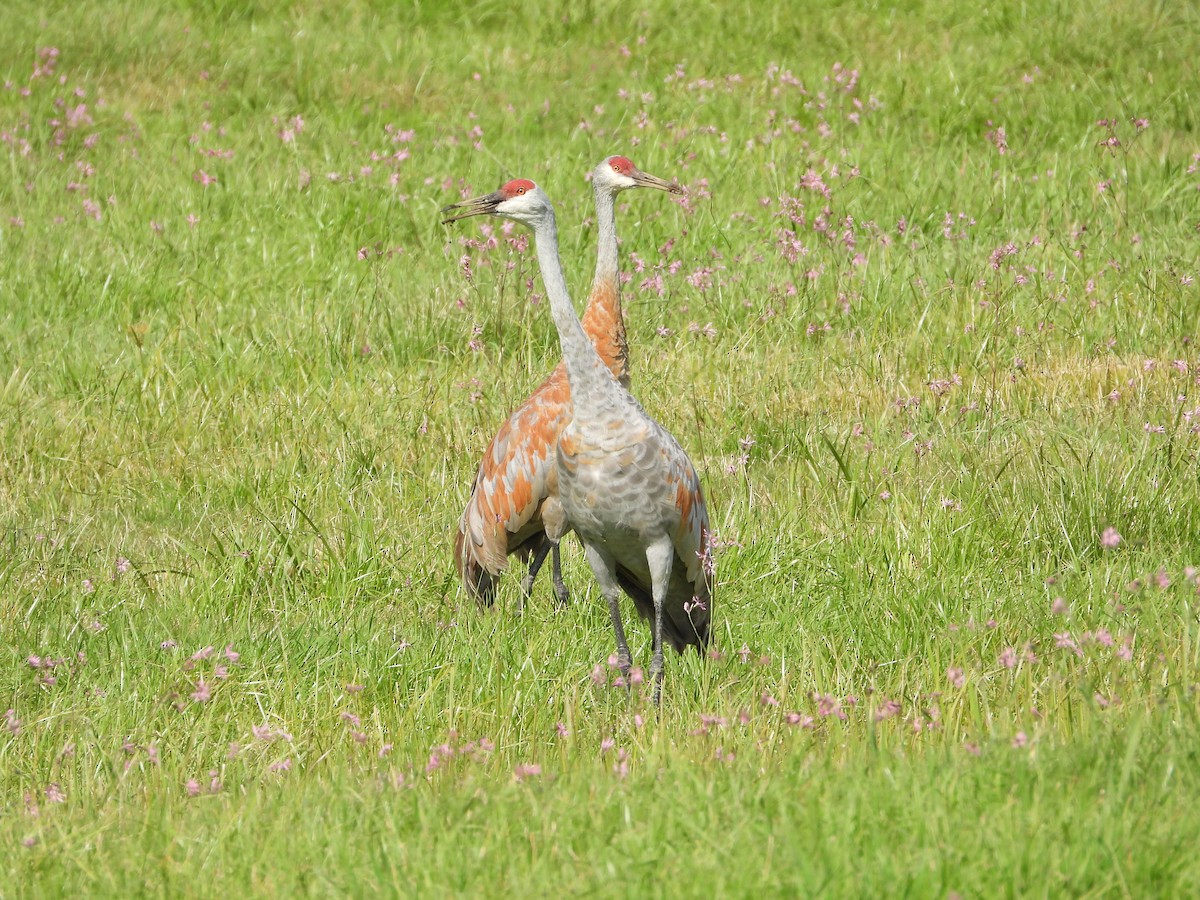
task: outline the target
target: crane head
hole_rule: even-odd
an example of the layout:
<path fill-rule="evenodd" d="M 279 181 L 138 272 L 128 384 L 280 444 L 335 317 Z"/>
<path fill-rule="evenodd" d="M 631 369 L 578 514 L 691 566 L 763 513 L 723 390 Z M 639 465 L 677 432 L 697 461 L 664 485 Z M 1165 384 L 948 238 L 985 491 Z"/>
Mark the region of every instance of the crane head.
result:
<path fill-rule="evenodd" d="M 682 188 L 678 185 L 644 172 L 637 168 L 631 160 L 623 156 L 615 155 L 607 158 L 597 166 L 592 175 L 592 180 L 595 187 L 608 190 L 614 193 L 633 188 L 645 187 L 663 190 L 673 194 L 682 194 Z"/>
<path fill-rule="evenodd" d="M 508 182 L 495 192 L 473 199 L 450 205 L 440 210 L 444 214 L 443 225 L 473 216 L 492 215 L 528 224 L 533 224 L 548 213 L 552 216 L 554 211 L 548 198 L 538 185 L 528 179 L 515 179 Z"/>

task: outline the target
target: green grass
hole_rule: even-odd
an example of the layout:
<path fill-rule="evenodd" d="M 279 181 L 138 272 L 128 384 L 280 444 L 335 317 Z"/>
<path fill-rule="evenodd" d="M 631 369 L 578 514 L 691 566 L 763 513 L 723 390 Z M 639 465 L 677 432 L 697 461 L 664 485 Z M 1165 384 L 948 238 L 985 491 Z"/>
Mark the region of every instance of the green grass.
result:
<path fill-rule="evenodd" d="M 92 2 L 6 6 L 0 67 L 0 433 L 0 714 L 0 874 L 0 896 L 484 894 L 947 896 L 1196 894 L 1200 777 L 1199 469 L 1200 209 L 1196 10 L 1185 4 L 854 4 L 787 12 L 787 4 L 566 4 L 168 3 L 152 8 Z M 688 202 L 626 194 L 619 208 L 635 394 L 682 440 L 702 475 L 721 552 L 715 603 L 715 659 L 669 658 L 663 708 L 608 685 L 609 618 L 573 539 L 564 555 L 576 602 L 559 611 L 544 580 L 523 618 L 513 616 L 518 577 L 507 575 L 496 610 L 474 609 L 454 579 L 449 540 L 484 444 L 559 356 L 531 253 L 464 246 L 478 226 L 441 227 L 438 208 L 517 176 L 536 178 L 557 202 L 568 280 L 581 303 L 594 261 L 586 171 L 612 151 L 689 186 Z M 637 662 L 649 662 L 648 629 L 630 628 Z M 30 78 L 47 47 L 58 48 L 52 73 Z"/>

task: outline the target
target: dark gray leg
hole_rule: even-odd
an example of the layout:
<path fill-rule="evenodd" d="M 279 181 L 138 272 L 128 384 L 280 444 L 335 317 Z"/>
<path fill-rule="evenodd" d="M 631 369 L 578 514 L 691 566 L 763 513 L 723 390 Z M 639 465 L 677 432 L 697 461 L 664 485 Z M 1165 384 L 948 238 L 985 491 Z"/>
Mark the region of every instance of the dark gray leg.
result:
<path fill-rule="evenodd" d="M 552 577 L 555 593 L 560 606 L 566 607 L 571 599 L 562 575 L 560 553 L 560 542 L 552 542 Z"/>
<path fill-rule="evenodd" d="M 615 575 L 615 563 L 611 556 L 601 549 L 585 543 L 586 554 L 601 591 L 608 603 L 617 646 L 618 666 L 623 676 L 628 680 L 631 663 L 631 655 L 627 644 L 619 609 L 619 598 L 620 590 Z"/>
<path fill-rule="evenodd" d="M 523 613 L 524 601 L 531 596 L 534 583 L 539 572 L 547 556 L 553 550 L 557 554 L 557 543 L 553 542 L 545 535 L 538 546 L 530 561 L 527 573 L 521 584 L 522 595 L 518 600 L 517 610 L 518 614 Z"/>
<path fill-rule="evenodd" d="M 654 608 L 653 639 L 653 654 L 649 672 L 653 685 L 653 701 L 656 706 L 661 702 L 661 691 L 664 673 L 663 644 L 663 626 L 664 604 L 674 557 L 674 548 L 669 539 L 665 538 L 647 548 L 646 553 L 652 580 L 652 593 Z"/>

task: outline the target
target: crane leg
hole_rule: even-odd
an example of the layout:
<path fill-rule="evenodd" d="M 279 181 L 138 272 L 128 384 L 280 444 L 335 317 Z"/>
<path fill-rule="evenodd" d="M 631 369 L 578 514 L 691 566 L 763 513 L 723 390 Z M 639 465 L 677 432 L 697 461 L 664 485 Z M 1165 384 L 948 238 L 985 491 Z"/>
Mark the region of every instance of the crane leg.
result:
<path fill-rule="evenodd" d="M 552 578 L 556 596 L 560 605 L 564 607 L 568 605 L 570 600 L 570 595 L 562 576 L 560 552 L 560 542 L 554 541 L 551 549 L 552 561 Z"/>
<path fill-rule="evenodd" d="M 521 584 L 522 596 L 518 599 L 517 610 L 518 614 L 523 612 L 524 601 L 531 596 L 534 583 L 539 572 L 548 554 L 552 551 L 557 557 L 558 543 L 553 541 L 548 537 L 544 535 L 530 561 L 528 571 Z"/>
<path fill-rule="evenodd" d="M 555 594 L 561 607 L 569 604 L 570 596 L 562 575 L 560 549 L 560 542 L 546 536 L 531 559 L 527 573 L 522 581 L 521 588 L 523 596 L 518 602 L 518 613 L 523 609 L 523 601 L 531 596 L 534 583 L 548 555 L 552 562 L 552 578 Z"/>
<path fill-rule="evenodd" d="M 586 555 L 603 595 L 608 603 L 617 646 L 618 667 L 628 683 L 631 661 L 631 655 L 627 644 L 619 609 L 619 599 L 620 591 L 615 572 L 615 562 L 611 556 L 602 549 L 585 542 Z"/>
<path fill-rule="evenodd" d="M 653 654 L 649 672 L 653 687 L 653 702 L 657 707 L 661 700 L 661 691 L 664 674 L 663 643 L 663 625 L 664 605 L 674 558 L 674 547 L 669 538 L 663 538 L 648 547 L 646 551 L 647 560 L 651 576 L 654 611 L 653 634 Z"/>

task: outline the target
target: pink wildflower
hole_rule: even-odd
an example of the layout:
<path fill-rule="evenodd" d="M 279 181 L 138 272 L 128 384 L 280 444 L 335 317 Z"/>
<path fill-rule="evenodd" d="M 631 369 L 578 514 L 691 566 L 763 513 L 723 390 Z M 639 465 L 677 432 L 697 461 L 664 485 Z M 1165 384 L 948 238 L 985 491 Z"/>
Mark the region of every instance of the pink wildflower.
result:
<path fill-rule="evenodd" d="M 1081 657 L 1084 655 L 1082 650 L 1077 643 L 1072 637 L 1069 632 L 1064 632 L 1060 633 L 1055 633 L 1056 648 L 1072 650 L 1076 655 Z"/>
<path fill-rule="evenodd" d="M 824 694 L 815 698 L 817 702 L 818 714 L 823 717 L 834 716 L 843 721 L 847 719 L 847 715 L 842 709 L 840 703 L 832 695 Z"/>
<path fill-rule="evenodd" d="M 901 711 L 901 705 L 897 701 L 890 699 L 884 699 L 876 709 L 874 718 L 876 722 L 883 721 L 896 715 Z"/>
<path fill-rule="evenodd" d="M 541 766 L 536 764 L 521 763 L 514 768 L 514 778 L 519 782 L 529 778 L 540 776 L 542 772 Z"/>

